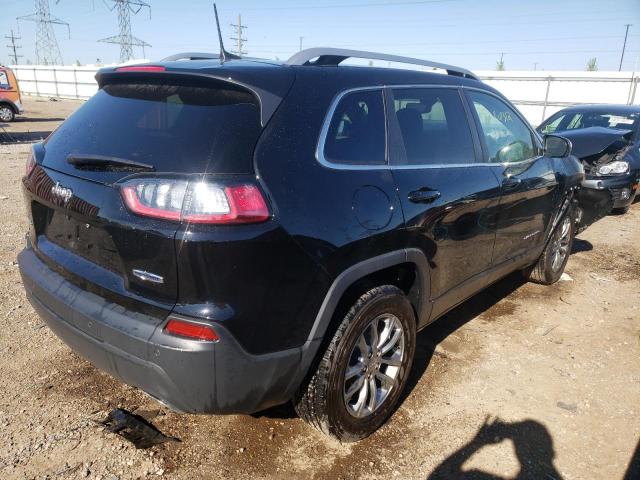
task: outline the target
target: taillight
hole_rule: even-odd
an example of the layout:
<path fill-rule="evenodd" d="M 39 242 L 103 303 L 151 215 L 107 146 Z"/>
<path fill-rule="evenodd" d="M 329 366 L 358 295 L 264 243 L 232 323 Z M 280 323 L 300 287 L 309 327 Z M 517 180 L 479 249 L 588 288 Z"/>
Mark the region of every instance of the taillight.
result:
<path fill-rule="evenodd" d="M 269 210 L 263 197 L 257 186 L 245 183 L 241 184 L 225 185 L 201 180 L 189 182 L 184 180 L 149 178 L 141 178 L 128 181 L 121 186 L 122 195 L 126 205 L 134 214 L 161 219 L 194 223 L 219 224 L 250 223 L 262 222 L 269 218 Z"/>
<path fill-rule="evenodd" d="M 167 323 L 163 332 L 173 335 L 197 340 L 215 342 L 219 340 L 219 337 L 211 326 L 187 321 L 184 320 L 171 318 Z"/>
<path fill-rule="evenodd" d="M 35 154 L 33 150 L 34 149 L 32 149 L 27 160 L 25 168 L 25 176 L 29 176 L 34 169 L 36 165 Z"/>

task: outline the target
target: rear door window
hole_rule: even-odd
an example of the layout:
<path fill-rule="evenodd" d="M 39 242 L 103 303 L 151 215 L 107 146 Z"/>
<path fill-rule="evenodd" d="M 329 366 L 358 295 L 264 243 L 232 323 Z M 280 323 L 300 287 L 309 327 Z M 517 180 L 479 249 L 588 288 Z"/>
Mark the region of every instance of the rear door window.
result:
<path fill-rule="evenodd" d="M 323 151 L 325 158 L 329 163 L 359 165 L 386 165 L 386 142 L 384 106 L 382 89 L 350 92 L 344 95 L 336 106 L 327 131 Z"/>
<path fill-rule="evenodd" d="M 508 163 L 522 161 L 534 157 L 537 153 L 537 147 L 533 139 L 533 134 L 512 108 L 498 98 L 491 95 L 475 91 L 469 91 L 468 95 L 477 115 L 487 150 L 489 163 Z"/>
<path fill-rule="evenodd" d="M 437 165 L 475 163 L 475 155 L 470 127 L 459 93 L 456 89 L 420 88 L 393 89 L 393 103 L 395 115 L 403 142 L 406 155 L 393 160 L 396 165 Z"/>
<path fill-rule="evenodd" d="M 80 170 L 67 162 L 68 156 L 96 155 L 119 158 L 154 166 L 156 172 L 200 173 L 251 173 L 253 150 L 261 131 L 259 105 L 253 94 L 225 83 L 119 83 L 105 86 L 61 125 L 46 143 L 45 166 L 76 175 L 93 179 L 112 180 L 114 176 L 123 176 L 131 172 L 117 172 Z"/>

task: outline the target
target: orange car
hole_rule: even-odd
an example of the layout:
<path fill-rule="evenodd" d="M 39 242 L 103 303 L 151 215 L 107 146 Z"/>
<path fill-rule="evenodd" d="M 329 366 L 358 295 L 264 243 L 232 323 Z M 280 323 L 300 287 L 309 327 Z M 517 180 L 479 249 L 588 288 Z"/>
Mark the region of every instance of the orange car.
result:
<path fill-rule="evenodd" d="M 9 122 L 14 120 L 16 114 L 22 114 L 21 96 L 18 83 L 14 73 L 8 68 L 0 65 L 0 122 Z"/>

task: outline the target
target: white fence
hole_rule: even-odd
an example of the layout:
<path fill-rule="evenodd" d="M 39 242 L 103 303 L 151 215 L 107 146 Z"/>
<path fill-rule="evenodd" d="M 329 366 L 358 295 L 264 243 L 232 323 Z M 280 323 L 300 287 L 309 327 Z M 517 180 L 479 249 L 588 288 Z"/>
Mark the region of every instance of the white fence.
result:
<path fill-rule="evenodd" d="M 481 71 L 476 73 L 485 82 L 500 91 L 516 105 L 527 119 L 534 125 L 540 124 L 543 120 L 564 107 L 588 103 L 640 104 L 640 95 L 637 91 L 640 80 L 640 74 L 628 72 L 609 72 L 559 71 L 552 72 L 538 71 L 518 71 L 511 72 Z"/>
<path fill-rule="evenodd" d="M 590 72 L 578 71 L 574 72 L 560 71 L 477 71 L 480 78 L 506 95 L 533 125 L 538 125 L 545 118 L 562 108 L 567 106 L 588 103 L 606 103 L 627 104 L 640 103 L 640 94 L 637 93 L 640 74 L 628 72 Z M 66 98 L 87 99 L 98 90 L 94 77 L 99 67 L 34 66 L 22 65 L 12 67 L 20 83 L 22 93 L 26 95 L 47 96 Z"/>

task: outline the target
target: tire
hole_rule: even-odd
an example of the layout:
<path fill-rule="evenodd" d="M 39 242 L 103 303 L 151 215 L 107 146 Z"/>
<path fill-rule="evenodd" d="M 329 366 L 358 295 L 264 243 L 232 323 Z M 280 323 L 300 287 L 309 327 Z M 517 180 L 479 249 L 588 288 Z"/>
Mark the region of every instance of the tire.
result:
<path fill-rule="evenodd" d="M 359 298 L 344 317 L 312 376 L 299 390 L 294 400 L 294 407 L 300 417 L 322 432 L 344 442 L 353 442 L 366 437 L 376 431 L 393 412 L 406 384 L 411 368 L 415 351 L 416 319 L 412 306 L 402 291 L 394 286 L 386 285 L 371 289 Z M 375 323 L 380 348 L 371 348 Z M 370 352 L 374 355 L 364 358 L 363 350 Z M 380 356 L 375 353 L 394 346 Z M 370 395 L 372 382 L 376 395 Z M 372 403 L 373 398 L 377 399 L 378 404 Z M 352 375 L 347 380 L 347 371 Z"/>
<path fill-rule="evenodd" d="M 15 119 L 15 114 L 12 108 L 6 105 L 0 105 L 0 121 L 5 122 L 11 122 Z"/>
<path fill-rule="evenodd" d="M 558 281 L 563 273 L 569 258 L 572 247 L 575 234 L 575 224 L 572 212 L 570 209 L 561 219 L 537 263 L 522 272 L 528 280 L 537 283 L 545 285 L 550 285 Z"/>

